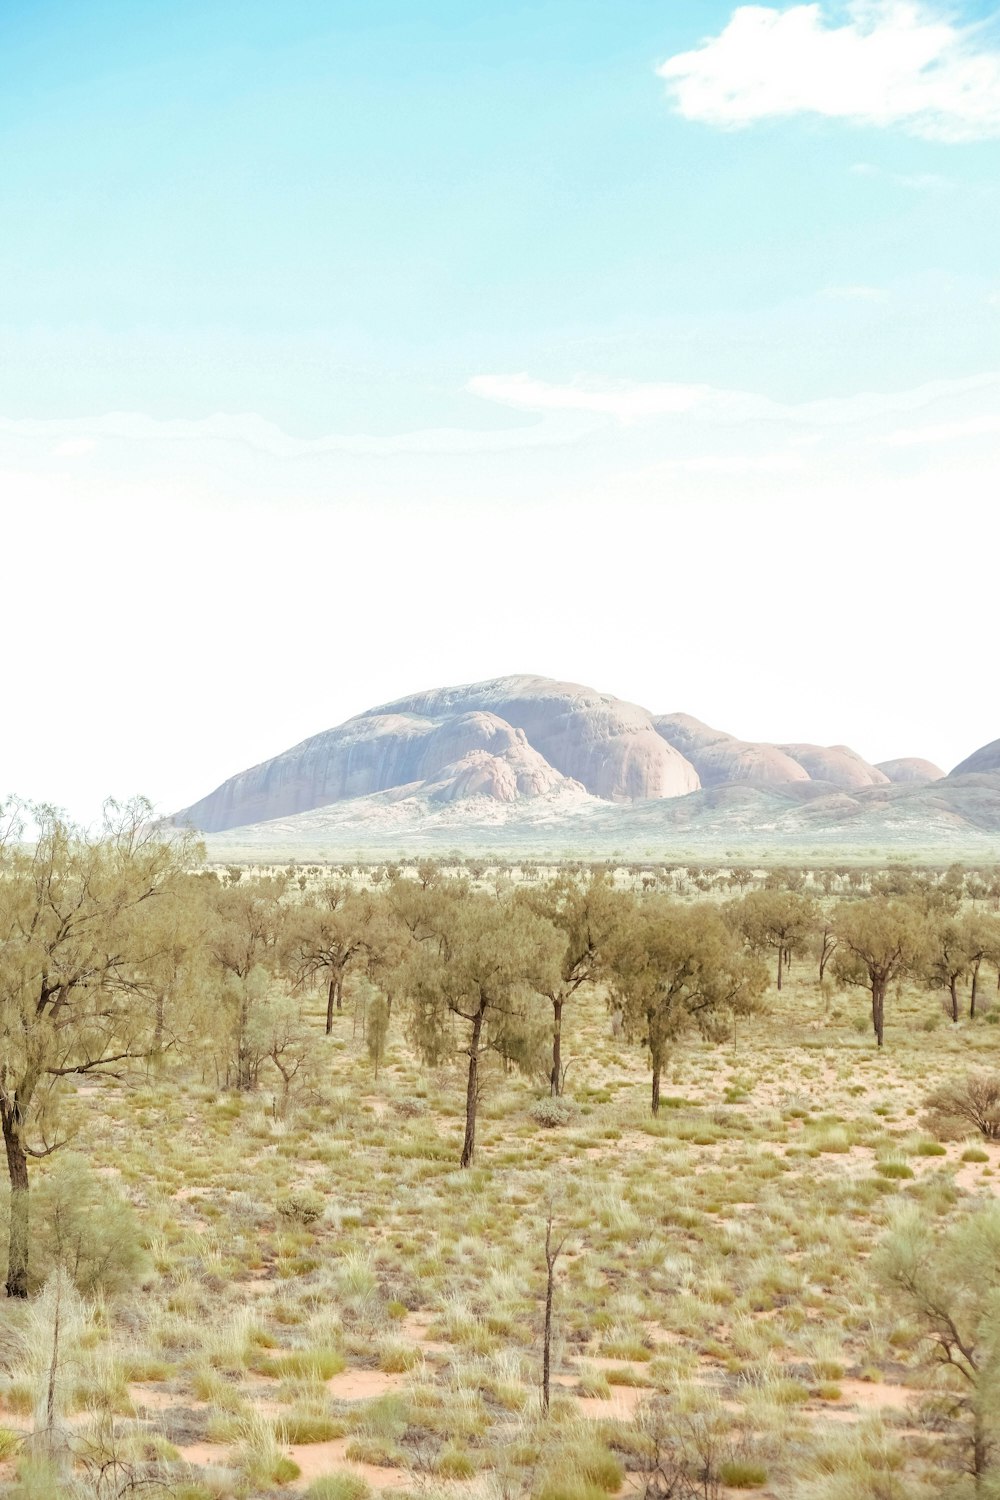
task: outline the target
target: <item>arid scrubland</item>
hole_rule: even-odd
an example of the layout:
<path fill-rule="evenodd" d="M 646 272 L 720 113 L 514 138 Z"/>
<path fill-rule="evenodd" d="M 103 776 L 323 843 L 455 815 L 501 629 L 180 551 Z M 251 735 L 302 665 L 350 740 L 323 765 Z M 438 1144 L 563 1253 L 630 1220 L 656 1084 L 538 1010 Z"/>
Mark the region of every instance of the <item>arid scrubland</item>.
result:
<path fill-rule="evenodd" d="M 0 1493 L 23 1500 L 144 1494 L 190 1500 L 305 1494 L 316 1500 L 356 1500 L 369 1494 L 502 1500 L 590 1500 L 603 1495 L 881 1500 L 997 1494 L 1000 1432 L 1000 1134 L 997 886 L 992 872 L 510 869 L 493 866 L 199 871 L 187 846 L 161 846 L 126 809 L 107 836 L 83 841 L 51 819 L 33 849 L 8 840 L 0 886 L 0 1100 L 15 1202 L 14 1255 L 0 1326 Z M 552 1298 L 549 1404 L 542 1404 L 548 1237 Z"/>

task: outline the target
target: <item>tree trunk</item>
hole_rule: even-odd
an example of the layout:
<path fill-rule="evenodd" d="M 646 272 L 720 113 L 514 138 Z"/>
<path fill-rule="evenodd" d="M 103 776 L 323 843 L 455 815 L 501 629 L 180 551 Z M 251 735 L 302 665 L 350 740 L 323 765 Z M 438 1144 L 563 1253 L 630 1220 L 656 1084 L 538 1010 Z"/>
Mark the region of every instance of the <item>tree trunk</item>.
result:
<path fill-rule="evenodd" d="M 969 1014 L 970 1018 L 975 1018 L 976 1012 L 976 1007 L 979 971 L 982 960 L 981 958 L 974 962 L 971 975 L 970 1002 Z"/>
<path fill-rule="evenodd" d="M 553 1252 L 551 1244 L 552 1218 L 550 1214 L 546 1227 L 545 1251 L 547 1270 L 545 1311 L 543 1345 L 543 1367 L 542 1398 L 543 1410 L 547 1415 L 550 1405 L 550 1383 L 552 1320 L 554 1293 L 554 1275 L 558 1251 Z"/>
<path fill-rule="evenodd" d="M 554 1014 L 553 1031 L 552 1064 L 550 1079 L 550 1095 L 554 1097 L 560 1095 L 562 1091 L 561 1070 L 561 1027 L 563 1006 L 564 1002 L 562 998 L 552 1000 Z"/>
<path fill-rule="evenodd" d="M 328 988 L 327 1007 L 326 1012 L 325 1031 L 327 1035 L 331 1034 L 333 1025 L 334 1009 L 337 998 L 337 994 L 336 975 L 330 977 Z"/>
<path fill-rule="evenodd" d="M 778 951 L 777 982 L 777 990 L 780 992 L 782 988 L 783 972 L 784 950 L 783 946 L 779 944 Z"/>
<path fill-rule="evenodd" d="M 652 1077 L 651 1110 L 653 1117 L 658 1116 L 660 1105 L 661 1063 L 660 1059 L 654 1059 Z"/>
<path fill-rule="evenodd" d="M 953 1023 L 957 1023 L 959 1016 L 959 1003 L 957 987 L 957 975 L 950 975 L 949 988 L 951 1003 L 951 1018 Z"/>
<path fill-rule="evenodd" d="M 239 1018 L 239 1030 L 237 1042 L 237 1089 L 242 1092 L 250 1091 L 253 1087 L 252 1062 L 247 1035 L 249 1020 L 249 998 L 246 992 L 246 983 L 244 979 Z"/>
<path fill-rule="evenodd" d="M 466 1102 L 466 1121 L 464 1142 L 460 1163 L 461 1168 L 467 1168 L 472 1164 L 475 1148 L 476 1117 L 478 1100 L 478 1068 L 480 1045 L 485 1009 L 481 1006 L 473 1019 L 469 1050 L 469 1061 Z"/>
<path fill-rule="evenodd" d="M 873 1011 L 873 1025 L 878 1047 L 882 1048 L 884 1041 L 884 1004 L 886 985 L 886 981 L 881 979 L 875 979 L 872 983 Z"/>
<path fill-rule="evenodd" d="M 9 1251 L 6 1295 L 13 1298 L 26 1298 L 28 1293 L 29 1201 L 28 1159 L 21 1137 L 18 1105 L 14 1103 L 0 1108 L 10 1183 Z"/>

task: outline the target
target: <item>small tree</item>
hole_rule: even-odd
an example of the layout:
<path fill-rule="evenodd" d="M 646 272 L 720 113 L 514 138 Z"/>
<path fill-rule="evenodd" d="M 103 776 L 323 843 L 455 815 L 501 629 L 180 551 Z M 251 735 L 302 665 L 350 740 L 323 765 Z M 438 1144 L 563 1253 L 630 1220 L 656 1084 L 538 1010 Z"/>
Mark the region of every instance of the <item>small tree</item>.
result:
<path fill-rule="evenodd" d="M 195 849 L 189 842 L 164 839 L 151 825 L 149 804 L 139 799 L 126 805 L 106 804 L 102 826 L 95 835 L 76 828 L 49 807 L 30 810 L 38 833 L 32 846 L 10 840 L 0 851 L 0 1118 L 11 1185 L 7 1295 L 27 1297 L 30 1247 L 29 1160 L 55 1151 L 61 1142 L 50 1137 L 61 1084 L 68 1078 L 111 1068 L 149 1053 L 154 1045 L 154 992 L 160 957 L 156 924 L 148 916 L 156 903 L 173 901 Z"/>
<path fill-rule="evenodd" d="M 366 962 L 370 956 L 372 924 L 379 904 L 371 894 L 360 892 L 341 882 L 327 882 L 312 900 L 306 901 L 296 910 L 290 923 L 286 946 L 289 964 L 299 983 L 312 976 L 323 975 L 327 984 L 325 1030 L 328 1035 L 332 1032 L 335 1012 L 342 1010 L 345 979 L 350 971 Z"/>
<path fill-rule="evenodd" d="M 932 1122 L 949 1129 L 953 1126 L 971 1126 L 987 1139 L 994 1141 L 1000 1140 L 1000 1075 L 981 1073 L 970 1073 L 964 1080 L 940 1087 L 927 1097 L 926 1103 Z"/>
<path fill-rule="evenodd" d="M 227 1076 L 240 1091 L 256 1088 L 261 1061 L 267 1054 L 263 1040 L 266 1029 L 258 1013 L 270 998 L 277 966 L 284 915 L 281 900 L 285 887 L 284 880 L 266 878 L 213 892 L 214 913 L 207 940 L 210 957 L 222 975 L 220 1021 L 223 1026 Z"/>
<path fill-rule="evenodd" d="M 777 955 L 776 988 L 782 990 L 784 966 L 793 954 L 803 947 L 811 934 L 816 918 L 816 905 L 813 900 L 794 890 L 767 888 L 747 894 L 736 909 L 736 920 L 751 950 L 759 953 L 771 948 Z"/>
<path fill-rule="evenodd" d="M 550 1095 L 557 1096 L 563 1092 L 562 1031 L 565 1007 L 582 987 L 597 978 L 606 944 L 620 917 L 622 902 L 603 872 L 581 887 L 571 876 L 561 875 L 545 885 L 522 896 L 529 908 L 552 924 L 564 942 L 557 983 L 546 993 L 553 1012 L 551 1062 L 549 1075 Z"/>
<path fill-rule="evenodd" d="M 926 956 L 927 946 L 920 915 L 906 902 L 874 897 L 868 900 L 844 903 L 835 912 L 835 928 L 839 946 L 833 958 L 834 970 L 841 982 L 868 989 L 872 1000 L 872 1023 L 878 1047 L 884 1044 L 885 999 L 890 983 L 918 972 Z"/>
<path fill-rule="evenodd" d="M 500 1041 L 511 1056 L 511 1033 L 520 1025 L 529 1026 L 538 1000 L 557 984 L 561 942 L 553 926 L 520 903 L 504 903 L 456 884 L 446 900 L 435 903 L 433 937 L 417 946 L 409 968 L 409 988 L 412 999 L 409 1034 L 426 1061 L 438 1061 L 452 1050 L 452 1026 L 457 1023 L 465 1032 L 459 1049 L 468 1058 L 464 1138 L 460 1166 L 469 1167 L 474 1159 L 482 1054 Z"/>
<path fill-rule="evenodd" d="M 983 1492 L 984 1481 L 998 1473 L 998 1417 L 1000 1413 L 1000 1206 L 992 1204 L 971 1213 L 942 1233 L 935 1234 L 915 1207 L 902 1217 L 876 1257 L 875 1268 L 882 1281 L 895 1291 L 922 1331 L 932 1363 L 949 1371 L 953 1382 L 960 1466 L 973 1476 L 977 1494 Z"/>
<path fill-rule="evenodd" d="M 695 1029 L 711 1040 L 721 1040 L 730 1014 L 753 1011 L 767 987 L 767 977 L 760 962 L 747 954 L 715 907 L 707 904 L 685 905 L 655 895 L 633 903 L 609 943 L 608 964 L 611 1004 L 619 1009 L 626 1034 L 648 1046 L 652 1069 L 651 1109 L 654 1116 L 659 1112 L 661 1075 L 671 1047 L 689 1030 Z"/>

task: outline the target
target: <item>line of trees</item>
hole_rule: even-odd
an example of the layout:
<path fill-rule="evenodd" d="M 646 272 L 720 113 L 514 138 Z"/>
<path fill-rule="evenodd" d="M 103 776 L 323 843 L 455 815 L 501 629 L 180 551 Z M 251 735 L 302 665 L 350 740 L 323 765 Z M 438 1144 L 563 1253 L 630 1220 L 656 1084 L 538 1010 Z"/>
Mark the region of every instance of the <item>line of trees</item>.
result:
<path fill-rule="evenodd" d="M 33 808 L 30 843 L 13 808 L 0 838 L 0 1117 L 11 1191 L 7 1295 L 22 1298 L 28 1291 L 30 1162 L 61 1146 L 59 1101 L 69 1081 L 93 1072 L 116 1073 L 184 1047 L 220 1087 L 252 1091 L 268 1069 L 282 1109 L 294 1084 L 316 1068 L 321 1053 L 314 1004 L 329 1034 L 352 983 L 375 1067 L 382 1063 L 389 1021 L 398 1005 L 407 1039 L 425 1063 L 461 1060 L 466 1079 L 462 1167 L 473 1163 L 485 1059 L 545 1080 L 552 1096 L 565 1087 L 564 1025 L 582 993 L 598 987 L 620 1032 L 647 1051 L 651 1077 L 651 1110 L 659 1110 L 661 1081 L 673 1050 L 691 1033 L 716 1041 L 763 1005 L 772 961 L 780 989 L 793 962 L 809 954 L 842 983 L 869 991 L 876 1041 L 884 1042 L 886 1000 L 892 985 L 907 976 L 944 989 L 957 1019 L 959 986 L 968 983 L 973 1014 L 985 967 L 1000 965 L 1000 918 L 985 909 L 964 910 L 948 885 L 864 895 L 826 909 L 794 879 L 787 890 L 770 885 L 729 900 L 679 901 L 658 889 L 622 890 L 604 870 L 565 870 L 552 879 L 484 889 L 426 863 L 414 875 L 388 869 L 373 890 L 338 877 L 311 883 L 291 870 L 257 879 L 208 873 L 191 841 L 160 835 L 142 801 L 109 807 L 96 833 L 74 828 L 50 808 Z"/>

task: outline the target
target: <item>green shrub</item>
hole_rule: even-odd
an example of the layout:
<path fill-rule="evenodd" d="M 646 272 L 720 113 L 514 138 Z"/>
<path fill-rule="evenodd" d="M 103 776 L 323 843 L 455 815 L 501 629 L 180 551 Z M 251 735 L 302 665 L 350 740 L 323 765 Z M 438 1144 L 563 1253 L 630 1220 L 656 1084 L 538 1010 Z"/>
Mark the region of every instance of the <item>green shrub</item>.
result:
<path fill-rule="evenodd" d="M 932 1157 L 943 1156 L 947 1154 L 945 1147 L 938 1142 L 934 1141 L 922 1141 L 917 1145 L 915 1154 L 922 1157 Z"/>
<path fill-rule="evenodd" d="M 334 1418 L 323 1416 L 305 1414 L 301 1415 L 290 1414 L 280 1418 L 276 1423 L 275 1435 L 278 1442 L 283 1446 L 300 1445 L 328 1442 L 345 1436 L 346 1429 L 343 1423 Z"/>
<path fill-rule="evenodd" d="M 571 1104 L 561 1098 L 549 1097 L 537 1101 L 530 1110 L 530 1116 L 535 1123 L 543 1128 L 557 1128 L 569 1124 L 575 1112 Z"/>
<path fill-rule="evenodd" d="M 719 1477 L 724 1484 L 731 1488 L 745 1490 L 760 1488 L 767 1483 L 767 1470 L 761 1465 L 752 1461 L 735 1459 L 723 1462 L 720 1466 Z"/>
<path fill-rule="evenodd" d="M 372 1492 L 366 1480 L 358 1474 L 341 1473 L 317 1478 L 306 1491 L 306 1500 L 368 1500 Z"/>
<path fill-rule="evenodd" d="M 915 1177 L 913 1171 L 905 1162 L 889 1160 L 877 1163 L 875 1169 L 878 1174 L 887 1179 L 907 1179 Z"/>
<path fill-rule="evenodd" d="M 55 1267 L 64 1266 L 82 1295 L 121 1293 L 132 1288 L 148 1269 L 139 1225 L 132 1207 L 105 1178 L 97 1176 L 81 1156 L 68 1152 L 55 1156 L 51 1169 L 39 1178 L 32 1195 L 32 1277 L 35 1287 L 41 1286 Z"/>
<path fill-rule="evenodd" d="M 969 1163 L 981 1163 L 988 1162 L 989 1156 L 987 1152 L 978 1147 L 973 1146 L 965 1149 L 962 1154 L 961 1161 Z"/>

